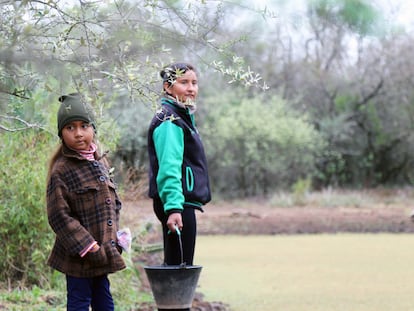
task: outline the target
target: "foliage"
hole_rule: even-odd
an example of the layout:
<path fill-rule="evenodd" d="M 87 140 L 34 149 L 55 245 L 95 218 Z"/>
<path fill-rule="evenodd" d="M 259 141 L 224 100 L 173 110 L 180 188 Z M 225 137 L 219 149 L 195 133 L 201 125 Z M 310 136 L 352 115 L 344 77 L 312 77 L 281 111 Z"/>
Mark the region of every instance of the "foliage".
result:
<path fill-rule="evenodd" d="M 343 1 L 315 0 L 308 3 L 307 16 L 301 16 L 306 32 L 298 24 L 284 23 L 281 16 L 270 14 L 271 10 L 250 10 L 243 2 L 231 3 L 227 2 L 140 0 L 107 2 L 85 1 L 73 2 L 65 5 L 59 1 L 5 1 L 1 7 L 0 89 L 1 105 L 0 126 L 16 116 L 7 106 L 8 94 L 27 101 L 42 88 L 44 99 L 53 100 L 63 93 L 77 91 L 87 93 L 101 116 L 109 114 L 114 117 L 101 127 L 104 139 L 111 140 L 109 148 L 116 146 L 115 163 L 122 169 L 124 181 L 133 176 L 134 182 L 142 178 L 145 167 L 145 132 L 150 113 L 156 108 L 158 94 L 160 89 L 158 71 L 166 63 L 176 59 L 183 59 L 196 63 L 207 79 L 203 81 L 203 87 L 213 83 L 219 91 L 222 84 L 228 82 L 233 86 L 255 86 L 273 96 L 279 94 L 298 111 L 304 111 L 329 146 L 321 156 L 318 166 L 320 173 L 316 181 L 319 185 L 375 185 L 392 182 L 405 183 L 411 181 L 413 173 L 406 171 L 407 165 L 412 162 L 408 121 L 412 114 L 406 99 L 413 96 L 406 91 L 400 95 L 400 89 L 410 90 L 410 66 L 404 66 L 403 78 L 399 79 L 398 62 L 386 53 L 392 46 L 395 55 L 401 50 L 399 59 L 409 62 L 403 50 L 411 50 L 398 41 L 386 42 L 385 36 L 375 37 L 383 16 L 373 5 L 361 0 Z M 245 24 L 258 26 L 249 33 L 240 30 L 243 16 L 248 17 Z M 22 128 L 34 125 L 24 118 L 20 118 Z M 266 82 L 257 72 L 266 72 Z M 49 120 L 38 126 L 47 128 Z M 201 119 L 209 114 L 206 107 Z M 396 86 L 395 79 L 406 87 Z M 259 23 L 253 13 L 262 18 Z M 250 88 L 249 96 L 255 94 Z M 383 105 L 391 100 L 392 105 Z M 48 109 L 46 104 L 40 109 Z"/>
<path fill-rule="evenodd" d="M 288 187 L 297 181 L 300 176 L 306 177 L 315 174 L 315 162 L 319 153 L 323 150 L 323 144 L 321 138 L 308 121 L 305 115 L 300 116 L 288 107 L 284 101 L 277 97 L 256 96 L 250 99 L 241 91 L 228 93 L 227 97 L 214 98 L 206 104 L 214 110 L 214 114 L 210 114 L 207 121 L 203 126 L 203 133 L 207 134 L 206 148 L 212 172 L 212 183 L 218 193 L 227 197 L 248 196 L 267 194 L 271 193 L 274 189 Z M 227 101 L 229 105 L 223 105 L 223 101 Z"/>
<path fill-rule="evenodd" d="M 50 150 L 50 137 L 47 133 L 36 130 L 29 130 L 21 132 L 1 134 L 0 163 L 2 167 L 0 178 L 1 184 L 5 186 L 0 197 L 0 246 L 3 252 L 3 259 L 0 264 L 0 278 L 2 282 L 6 281 L 11 284 L 17 281 L 23 286 L 30 284 L 46 285 L 50 270 L 44 267 L 53 238 L 47 222 L 45 207 L 45 187 L 47 168 L 47 161 Z"/>
<path fill-rule="evenodd" d="M 210 14 L 211 9 L 219 15 L 223 7 L 222 3 L 208 5 L 202 1 L 195 1 L 189 10 L 183 2 L 139 0 L 141 1 L 116 1 L 112 2 L 82 1 L 72 7 L 56 1 L 43 2 L 35 1 L 10 2 L 2 6 L 1 14 L 5 20 L 4 27 L 0 29 L 4 39 L 4 48 L 0 50 L 0 64 L 5 70 L 2 92 L 24 97 L 30 96 L 33 86 L 24 82 L 24 73 L 19 75 L 19 70 L 26 63 L 31 65 L 29 71 L 41 69 L 45 76 L 53 76 L 60 84 L 61 90 L 74 89 L 90 94 L 92 98 L 101 97 L 106 94 L 128 95 L 132 102 L 144 102 L 153 106 L 159 88 L 154 91 L 154 83 L 158 83 L 158 71 L 166 63 L 182 55 L 190 62 L 198 57 L 197 52 L 190 56 L 184 53 L 185 49 L 195 50 L 202 47 L 218 55 L 227 55 L 227 50 L 221 46 L 225 41 L 215 43 L 216 39 L 212 40 L 214 29 L 220 22 L 215 16 Z M 5 65 L 15 63 L 17 69 Z M 229 75 L 240 76 L 236 70 Z M 210 62 L 209 66 L 215 67 L 214 62 Z M 207 19 L 209 23 L 199 22 Z M 173 48 L 175 55 L 170 55 Z M 221 64 L 219 70 L 224 70 Z"/>
<path fill-rule="evenodd" d="M 364 0 L 312 0 L 309 6 L 310 16 L 314 16 L 327 22 L 344 26 L 353 31 L 362 35 L 373 34 L 377 32 L 380 25 L 381 17 L 379 11 L 375 9 L 374 5 L 371 4 Z"/>
<path fill-rule="evenodd" d="M 148 103 L 137 104 L 129 100 L 129 97 L 125 96 L 117 99 L 114 104 L 109 110 L 109 114 L 114 118 L 119 136 L 114 155 L 113 153 L 114 165 L 117 170 L 117 179 L 123 184 L 124 188 L 131 197 L 137 196 L 145 191 L 140 184 L 146 177 L 147 172 L 145 168 L 147 163 L 147 152 L 146 148 L 147 142 L 147 130 L 154 111 L 148 105 Z M 138 195 L 135 190 L 134 189 L 138 191 Z"/>
<path fill-rule="evenodd" d="M 4 121 L 2 131 L 0 128 L 0 162 L 2 169 L 0 176 L 0 183 L 5 186 L 0 197 L 0 246 L 3 251 L 3 259 L 0 264 L 0 280 L 7 283 L 11 286 L 17 283 L 21 286 L 33 284 L 44 286 L 49 283 L 50 270 L 44 266 L 53 238 L 47 222 L 45 207 L 45 190 L 48 159 L 56 140 L 47 128 L 42 126 L 48 117 L 47 113 L 38 108 L 44 104 L 42 98 L 43 92 L 31 93 L 32 98 L 29 100 L 18 97 L 10 97 L 9 105 L 2 108 L 7 112 L 11 112 L 8 119 L 0 113 L 0 119 Z M 36 78 L 33 74 L 32 78 L 35 84 Z M 50 111 L 57 111 L 52 108 Z"/>
<path fill-rule="evenodd" d="M 182 1 L 141 0 L 137 1 L 75 1 L 65 4 L 59 1 L 41 2 L 37 1 L 5 2 L 1 7 L 2 25 L 0 29 L 2 44 L 0 50 L 0 96 L 11 94 L 22 99 L 30 99 L 33 92 L 44 89 L 44 97 L 55 101 L 60 94 L 77 91 L 87 95 L 100 116 L 111 114 L 111 119 L 98 130 L 109 136 L 99 135 L 118 149 L 113 156 L 123 173 L 122 180 L 127 180 L 131 174 L 135 183 L 140 178 L 146 158 L 145 148 L 146 144 L 145 133 L 150 114 L 157 108 L 157 101 L 161 88 L 158 72 L 163 65 L 179 58 L 190 62 L 202 60 L 200 70 L 206 67 L 221 73 L 230 80 L 261 87 L 262 80 L 259 74 L 251 70 L 241 57 L 230 51 L 230 47 L 240 40 L 221 32 L 224 23 L 220 17 L 233 6 L 222 1 L 216 2 L 195 1 L 188 4 Z M 14 116 L 12 111 L 7 111 L 7 117 Z"/>
<path fill-rule="evenodd" d="M 6 293 L 7 292 L 0 292 L 0 307 L 4 308 L 8 310 L 19 311 L 27 310 L 29 309 L 35 311 L 49 310 L 52 311 L 62 311 L 66 309 L 66 299 L 65 295 L 63 291 L 60 292 L 48 290 L 43 289 L 37 286 L 33 286 L 32 289 L 15 289 Z"/>
<path fill-rule="evenodd" d="M 312 184 L 312 181 L 310 177 L 305 178 L 307 179 L 300 179 L 293 184 L 292 187 L 292 191 L 294 199 L 294 203 L 297 205 L 303 205 L 305 201 L 306 195 L 310 192 Z"/>

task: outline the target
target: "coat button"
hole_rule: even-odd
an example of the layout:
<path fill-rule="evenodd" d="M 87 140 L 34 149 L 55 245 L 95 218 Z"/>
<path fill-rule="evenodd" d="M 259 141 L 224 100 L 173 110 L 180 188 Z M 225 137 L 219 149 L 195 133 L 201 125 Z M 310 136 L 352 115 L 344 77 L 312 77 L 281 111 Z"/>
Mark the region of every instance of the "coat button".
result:
<path fill-rule="evenodd" d="M 98 161 L 93 161 L 93 166 L 98 167 L 99 165 Z"/>
<path fill-rule="evenodd" d="M 106 198 L 105 201 L 106 204 L 109 205 L 110 205 L 112 201 L 111 202 L 111 198 Z"/>
<path fill-rule="evenodd" d="M 116 246 L 116 242 L 113 240 L 111 240 L 111 244 L 112 246 Z"/>
<path fill-rule="evenodd" d="M 106 180 L 106 177 L 102 175 L 102 176 L 99 177 L 99 179 L 102 183 L 103 182 Z"/>
<path fill-rule="evenodd" d="M 111 220 L 110 218 L 107 222 L 108 226 L 112 226 L 113 224 L 112 218 Z"/>

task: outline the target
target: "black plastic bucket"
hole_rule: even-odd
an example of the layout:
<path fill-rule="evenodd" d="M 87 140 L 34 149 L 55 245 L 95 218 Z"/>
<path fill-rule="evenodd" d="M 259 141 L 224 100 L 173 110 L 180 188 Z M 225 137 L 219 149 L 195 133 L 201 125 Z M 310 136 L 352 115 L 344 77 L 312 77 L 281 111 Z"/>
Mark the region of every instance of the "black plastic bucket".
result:
<path fill-rule="evenodd" d="M 151 288 L 158 309 L 186 309 L 191 308 L 202 266 L 196 265 L 186 265 L 183 261 L 183 250 L 180 230 L 176 226 L 175 230 L 179 241 L 181 257 L 181 265 L 170 265 L 148 266 L 144 266 Z"/>
<path fill-rule="evenodd" d="M 191 308 L 202 266 L 192 265 L 194 266 L 177 265 L 167 266 L 161 265 L 159 266 L 144 266 L 151 288 L 154 298 L 156 304 L 159 309 L 182 309 Z"/>

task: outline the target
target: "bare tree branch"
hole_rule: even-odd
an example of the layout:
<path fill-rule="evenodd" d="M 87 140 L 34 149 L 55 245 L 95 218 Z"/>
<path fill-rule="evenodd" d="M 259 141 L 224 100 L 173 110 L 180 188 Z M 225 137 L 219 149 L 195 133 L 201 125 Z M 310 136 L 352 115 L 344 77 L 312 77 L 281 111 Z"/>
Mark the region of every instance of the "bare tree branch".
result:
<path fill-rule="evenodd" d="M 32 128 L 36 128 L 41 129 L 47 131 L 44 127 L 40 125 L 35 123 L 33 124 L 26 121 L 18 117 L 14 116 L 12 116 L 0 115 L 0 119 L 3 119 L 15 121 L 19 122 L 23 124 L 23 126 L 14 128 L 9 128 L 1 124 L 0 125 L 0 130 L 3 130 L 9 132 L 16 132 L 26 130 Z"/>
<path fill-rule="evenodd" d="M 30 99 L 28 96 L 27 98 L 24 94 L 27 92 L 23 89 L 24 90 L 20 90 L 14 89 L 13 92 L 8 91 L 0 88 L 0 93 L 2 93 L 10 95 L 15 96 L 22 99 Z"/>

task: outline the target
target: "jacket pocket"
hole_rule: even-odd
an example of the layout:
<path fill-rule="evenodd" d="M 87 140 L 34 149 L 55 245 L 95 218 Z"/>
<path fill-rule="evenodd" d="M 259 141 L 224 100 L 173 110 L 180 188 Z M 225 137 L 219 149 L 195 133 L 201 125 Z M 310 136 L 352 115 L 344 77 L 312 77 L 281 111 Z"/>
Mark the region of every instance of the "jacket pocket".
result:
<path fill-rule="evenodd" d="M 192 192 L 194 188 L 194 175 L 191 167 L 187 166 L 185 172 L 186 179 L 185 177 L 186 184 L 186 188 L 188 192 Z"/>
<path fill-rule="evenodd" d="M 81 187 L 73 189 L 73 191 L 76 195 L 83 196 L 87 196 L 94 193 L 99 190 L 99 189 L 98 185 L 94 184 L 90 183 L 92 184 L 85 184 Z"/>
<path fill-rule="evenodd" d="M 97 196 L 100 189 L 98 185 L 92 183 L 88 184 L 85 184 L 81 187 L 76 188 L 72 190 L 70 202 L 68 202 L 73 212 L 80 217 L 84 214 L 86 210 L 88 210 L 96 205 L 95 202 L 97 200 Z"/>
<path fill-rule="evenodd" d="M 107 250 L 105 244 L 104 244 L 102 245 L 101 245 L 98 251 L 94 252 L 88 252 L 85 257 L 85 258 L 91 265 L 92 266 L 102 266 L 106 265 L 108 261 L 107 254 Z"/>

